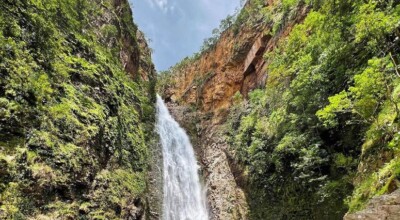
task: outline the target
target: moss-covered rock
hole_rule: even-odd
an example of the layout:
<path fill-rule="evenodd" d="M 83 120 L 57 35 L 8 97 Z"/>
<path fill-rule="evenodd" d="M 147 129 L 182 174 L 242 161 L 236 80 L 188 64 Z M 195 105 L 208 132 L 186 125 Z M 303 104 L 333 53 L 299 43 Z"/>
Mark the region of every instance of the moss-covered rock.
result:
<path fill-rule="evenodd" d="M 29 218 L 46 219 L 105 219 L 138 218 L 144 214 L 144 194 L 146 190 L 149 153 L 149 143 L 152 138 L 154 115 L 153 103 L 154 99 L 155 72 L 146 43 L 133 21 L 128 1 L 101 0 L 52 0 L 48 1 L 32 0 L 4 0 L 0 7 L 0 219 L 25 219 Z"/>

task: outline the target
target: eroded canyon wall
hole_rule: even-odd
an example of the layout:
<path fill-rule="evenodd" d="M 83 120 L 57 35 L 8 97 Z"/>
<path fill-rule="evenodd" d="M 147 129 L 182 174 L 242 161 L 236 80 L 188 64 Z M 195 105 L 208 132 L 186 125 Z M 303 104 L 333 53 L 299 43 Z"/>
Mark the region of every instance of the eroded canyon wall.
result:
<path fill-rule="evenodd" d="M 180 102 L 198 107 L 200 111 L 217 113 L 229 108 L 232 104 L 231 99 L 237 91 L 246 96 L 251 91 L 257 88 L 263 88 L 265 84 L 267 75 L 266 68 L 267 61 L 262 56 L 275 48 L 279 41 L 289 34 L 294 25 L 301 22 L 306 16 L 309 9 L 305 4 L 300 5 L 289 12 L 279 21 L 281 26 L 278 30 L 274 30 L 275 23 L 269 22 L 265 22 L 264 18 L 259 14 L 260 7 L 267 7 L 273 13 L 281 14 L 279 7 L 281 1 L 249 1 L 244 8 L 253 14 L 245 19 L 251 20 L 245 25 L 236 24 L 236 27 L 230 27 L 222 33 L 216 44 L 196 58 L 187 58 L 177 65 L 177 71 L 175 71 L 172 80 L 162 93 L 168 100 L 170 99 L 176 102 Z"/>
<path fill-rule="evenodd" d="M 149 161 L 152 155 L 151 146 L 156 147 L 154 131 L 155 72 L 148 47 L 143 35 L 134 24 L 130 4 L 125 0 L 56 0 L 52 1 L 20 0 L 4 0 L 0 5 L 0 188 L 0 219 L 143 219 L 152 215 L 149 208 L 148 185 Z"/>
<path fill-rule="evenodd" d="M 233 25 L 222 33 L 217 43 L 211 48 L 202 53 L 199 57 L 186 59 L 179 64 L 172 74 L 161 76 L 159 90 L 165 100 L 169 101 L 169 106 L 174 116 L 190 133 L 202 165 L 202 171 L 208 191 L 208 196 L 212 219 L 249 219 L 249 205 L 244 188 L 248 187 L 245 171 L 236 161 L 226 139 L 225 128 L 227 119 L 230 109 L 235 102 L 234 96 L 239 93 L 246 97 L 251 90 L 265 87 L 266 79 L 268 74 L 266 68 L 268 61 L 262 56 L 275 48 L 279 41 L 283 39 L 288 35 L 295 24 L 302 22 L 310 8 L 304 4 L 300 4 L 286 12 L 280 12 L 280 1 L 249 1 L 244 7 L 251 15 L 246 16 L 247 23 Z M 265 22 L 263 17 L 259 13 L 260 7 L 267 8 L 276 14 L 285 13 L 281 18 L 279 30 L 275 30 L 275 22 Z"/>
<path fill-rule="evenodd" d="M 375 196 L 394 192 L 398 187 L 398 130 L 398 97 L 399 23 L 400 7 L 397 1 L 372 2 L 343 0 L 335 1 L 265 1 L 255 0 L 248 2 L 230 26 L 224 30 L 218 40 L 199 54 L 185 59 L 160 77 L 159 91 L 169 103 L 177 118 L 190 133 L 202 163 L 213 219 L 340 219 L 349 211 L 348 218 L 352 218 L 352 213 L 367 207 L 378 210 L 379 204 L 386 206 L 385 198 L 395 201 L 396 194 L 371 201 L 373 205 L 367 206 L 369 200 Z M 366 210 L 359 216 L 367 216 L 370 211 Z"/>

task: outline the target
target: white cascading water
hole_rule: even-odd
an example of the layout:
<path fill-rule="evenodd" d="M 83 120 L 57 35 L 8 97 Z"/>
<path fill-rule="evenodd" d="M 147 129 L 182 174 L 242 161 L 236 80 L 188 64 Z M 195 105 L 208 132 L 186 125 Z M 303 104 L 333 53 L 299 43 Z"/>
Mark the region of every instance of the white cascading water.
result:
<path fill-rule="evenodd" d="M 163 208 L 163 220 L 209 220 L 206 202 L 206 197 L 199 179 L 198 170 L 198 165 L 195 156 L 194 151 L 187 134 L 171 116 L 164 102 L 161 97 L 157 96 L 157 131 L 160 137 L 163 154 L 164 181 L 163 185 L 164 189 Z"/>

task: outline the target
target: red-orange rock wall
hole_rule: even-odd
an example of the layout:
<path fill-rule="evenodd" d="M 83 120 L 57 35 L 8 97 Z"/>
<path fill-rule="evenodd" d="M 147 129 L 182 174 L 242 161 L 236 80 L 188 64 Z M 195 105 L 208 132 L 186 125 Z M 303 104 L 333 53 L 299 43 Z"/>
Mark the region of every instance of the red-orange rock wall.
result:
<path fill-rule="evenodd" d="M 174 101 L 188 105 L 196 105 L 201 111 L 218 113 L 230 107 L 232 97 L 236 92 L 240 92 L 245 98 L 252 89 L 264 86 L 267 75 L 267 69 L 268 61 L 262 57 L 265 53 L 274 49 L 279 41 L 285 38 L 290 32 L 295 24 L 300 23 L 304 18 L 309 10 L 304 7 L 300 7 L 294 19 L 289 22 L 274 37 L 269 34 L 272 28 L 270 24 L 257 24 L 252 27 L 243 27 L 236 36 L 230 29 L 223 33 L 220 39 L 214 48 L 202 54 L 198 59 L 187 65 L 174 75 L 172 85 L 167 94 Z"/>

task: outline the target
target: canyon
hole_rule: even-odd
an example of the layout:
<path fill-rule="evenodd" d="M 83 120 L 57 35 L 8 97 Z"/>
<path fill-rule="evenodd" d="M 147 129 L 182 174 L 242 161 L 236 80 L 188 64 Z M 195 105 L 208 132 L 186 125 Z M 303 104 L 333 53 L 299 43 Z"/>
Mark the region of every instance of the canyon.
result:
<path fill-rule="evenodd" d="M 130 3 L 126 0 L 4 0 L 0 8 L 0 219 L 7 219 L 209 219 L 213 220 L 280 219 L 398 219 L 400 207 L 400 162 L 399 158 L 400 140 L 400 83 L 399 79 L 400 39 L 400 1 L 248 0 L 239 12 L 221 23 L 219 34 L 194 55 L 186 58 L 166 71 L 157 73 L 151 58 L 152 53 L 145 36 L 134 22 Z"/>

